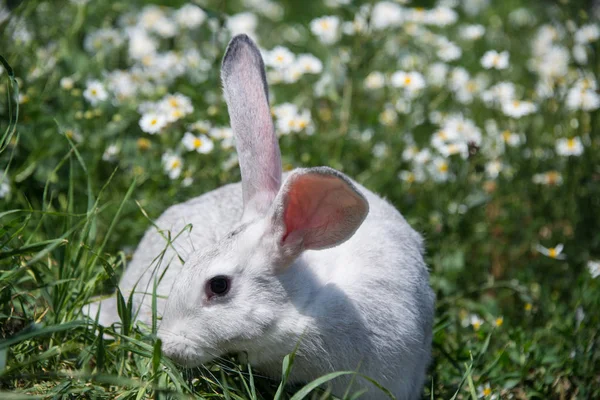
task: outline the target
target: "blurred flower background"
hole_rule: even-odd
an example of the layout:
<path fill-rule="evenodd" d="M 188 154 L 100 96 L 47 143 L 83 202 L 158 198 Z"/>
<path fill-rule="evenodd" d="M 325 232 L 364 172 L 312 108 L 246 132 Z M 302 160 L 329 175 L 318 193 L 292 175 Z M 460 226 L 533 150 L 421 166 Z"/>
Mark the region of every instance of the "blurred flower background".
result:
<path fill-rule="evenodd" d="M 6 341 L 0 345 L 0 390 L 47 396 L 75 395 L 90 398 L 128 398 L 179 393 L 224 398 L 272 398 L 279 384 L 258 377 L 247 386 L 252 370 L 232 359 L 190 374 L 178 372 L 140 332 L 126 323 L 117 342 L 105 342 L 100 334 L 83 327 L 78 309 L 93 296 L 110 292 L 143 233 L 168 206 L 240 179 L 233 139 L 219 78 L 220 61 L 230 36 L 244 32 L 254 38 L 261 48 L 271 89 L 271 104 L 285 169 L 329 164 L 389 199 L 425 237 L 432 284 L 438 297 L 431 378 L 423 394 L 429 398 L 600 398 L 600 93 L 597 80 L 600 70 L 600 7 L 593 1 L 396 0 L 390 1 L 331 0 L 308 2 L 261 0 L 179 2 L 70 0 L 53 2 L 12 0 L 0 6 L 0 54 L 7 61 L 0 70 L 0 135 L 0 334 Z"/>

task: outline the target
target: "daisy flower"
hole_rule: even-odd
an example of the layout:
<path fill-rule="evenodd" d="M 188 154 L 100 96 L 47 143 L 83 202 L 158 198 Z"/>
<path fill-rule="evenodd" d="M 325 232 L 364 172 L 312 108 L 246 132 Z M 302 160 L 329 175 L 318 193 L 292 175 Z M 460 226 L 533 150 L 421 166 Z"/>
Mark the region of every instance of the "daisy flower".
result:
<path fill-rule="evenodd" d="M 371 13 L 371 23 L 374 29 L 379 30 L 385 29 L 391 27 L 399 26 L 403 22 L 405 15 L 404 16 L 405 11 L 399 4 L 389 1 L 380 1 L 375 4 Z"/>
<path fill-rule="evenodd" d="M 517 118 L 531 114 L 537 111 L 537 107 L 533 102 L 514 100 L 502 102 L 502 110 L 504 114 L 510 117 Z"/>
<path fill-rule="evenodd" d="M 561 173 L 557 171 L 547 171 L 549 172 L 535 174 L 532 178 L 533 183 L 547 185 L 549 186 L 560 185 L 563 183 L 563 178 Z"/>
<path fill-rule="evenodd" d="M 485 26 L 477 24 L 471 25 L 465 25 L 460 28 L 460 35 L 462 39 L 467 40 L 476 40 L 482 37 L 485 33 Z"/>
<path fill-rule="evenodd" d="M 332 44 L 336 42 L 339 37 L 339 33 L 340 19 L 336 16 L 325 16 L 318 18 L 311 21 L 310 26 L 311 32 L 320 39 L 323 43 L 328 44 Z"/>
<path fill-rule="evenodd" d="M 547 248 L 538 244 L 535 246 L 537 251 L 546 256 L 555 259 L 563 260 L 566 259 L 566 255 L 562 254 L 563 248 L 564 250 L 564 245 L 562 244 L 557 244 L 555 247 Z"/>
<path fill-rule="evenodd" d="M 600 30 L 597 24 L 588 24 L 583 26 L 575 32 L 574 38 L 577 43 L 590 43 L 595 41 L 600 38 Z"/>
<path fill-rule="evenodd" d="M 316 57 L 311 54 L 300 54 L 297 58 L 296 63 L 303 72 L 304 73 L 317 74 L 321 73 L 323 69 L 323 65 L 321 61 Z"/>
<path fill-rule="evenodd" d="M 490 50 L 485 53 L 481 59 L 482 66 L 486 69 L 496 69 L 500 70 L 508 68 L 509 64 L 509 54 L 506 50 L 500 53 L 494 50 Z"/>
<path fill-rule="evenodd" d="M 65 90 L 70 90 L 74 88 L 74 79 L 70 77 L 63 77 L 62 79 L 61 77 L 60 84 L 61 88 Z"/>
<path fill-rule="evenodd" d="M 175 12 L 174 16 L 177 23 L 181 26 L 189 29 L 193 29 L 198 27 L 205 21 L 207 17 L 205 12 L 199 7 L 193 4 L 188 3 L 183 6 Z"/>
<path fill-rule="evenodd" d="M 150 134 L 155 134 L 160 132 L 167 124 L 167 120 L 164 115 L 151 112 L 143 114 L 139 122 L 139 125 L 142 130 L 143 131 Z"/>
<path fill-rule="evenodd" d="M 396 71 L 391 77 L 391 85 L 395 87 L 402 88 L 406 89 L 409 93 L 413 93 L 417 92 L 426 87 L 425 81 L 422 75 L 418 72 L 411 71 L 411 72 L 400 71 Z"/>
<path fill-rule="evenodd" d="M 295 55 L 291 51 L 285 47 L 281 46 L 277 46 L 265 54 L 265 64 L 276 69 L 284 69 L 292 65 L 295 59 Z"/>
<path fill-rule="evenodd" d="M 478 386 L 478 392 L 477 394 L 478 398 L 485 398 L 489 399 L 494 400 L 497 398 L 497 394 L 493 394 L 489 383 L 484 384 L 486 385 L 482 385 Z"/>
<path fill-rule="evenodd" d="M 583 152 L 583 145 L 579 137 L 574 137 L 567 139 L 563 138 L 556 140 L 556 154 L 563 156 L 580 156 Z"/>
<path fill-rule="evenodd" d="M 164 170 L 172 180 L 177 179 L 180 175 L 182 171 L 183 165 L 183 161 L 181 157 L 171 152 L 165 152 L 162 157 L 162 162 Z"/>
<path fill-rule="evenodd" d="M 10 194 L 11 188 L 9 182 L 8 176 L 6 174 L 2 174 L 1 176 L 0 174 L 0 200 L 1 198 L 5 198 Z"/>
<path fill-rule="evenodd" d="M 102 160 L 109 162 L 115 162 L 120 151 L 120 149 L 117 145 L 113 144 L 107 147 L 104 152 L 102 156 Z"/>
<path fill-rule="evenodd" d="M 597 261 L 589 260 L 587 264 L 587 267 L 589 272 L 593 279 L 600 277 L 600 261 Z"/>
<path fill-rule="evenodd" d="M 484 323 L 485 321 L 475 314 L 471 314 L 469 318 L 469 323 L 473 328 L 475 331 L 479 330 Z"/>
<path fill-rule="evenodd" d="M 108 94 L 103 85 L 100 81 L 96 80 L 92 80 L 87 83 L 87 87 L 83 93 L 84 98 L 93 106 L 97 105 L 99 103 L 104 101 L 108 98 Z"/>
<path fill-rule="evenodd" d="M 195 151 L 199 153 L 206 154 L 211 152 L 214 148 L 214 144 L 210 138 L 203 134 L 196 136 L 189 132 L 185 132 L 182 142 L 185 147 L 188 151 Z"/>
<path fill-rule="evenodd" d="M 587 88 L 582 88 L 577 86 L 570 89 L 567 94 L 566 103 L 566 107 L 571 110 L 593 111 L 600 108 L 600 97 L 595 90 Z"/>
<path fill-rule="evenodd" d="M 364 84 L 366 89 L 378 89 L 382 88 L 385 84 L 385 79 L 384 74 L 378 71 L 374 71 L 370 73 L 369 73 L 365 79 Z"/>

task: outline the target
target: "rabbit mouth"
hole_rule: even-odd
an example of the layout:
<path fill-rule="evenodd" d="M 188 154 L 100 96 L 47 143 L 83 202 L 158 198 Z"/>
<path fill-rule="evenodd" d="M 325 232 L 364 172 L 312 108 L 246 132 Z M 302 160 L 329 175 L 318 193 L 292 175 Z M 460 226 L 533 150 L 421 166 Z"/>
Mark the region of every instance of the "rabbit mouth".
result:
<path fill-rule="evenodd" d="M 209 351 L 205 349 L 198 343 L 188 338 L 182 336 L 169 333 L 160 333 L 159 336 L 163 342 L 162 349 L 163 354 L 176 363 L 187 368 L 194 368 L 213 360 L 216 356 Z"/>

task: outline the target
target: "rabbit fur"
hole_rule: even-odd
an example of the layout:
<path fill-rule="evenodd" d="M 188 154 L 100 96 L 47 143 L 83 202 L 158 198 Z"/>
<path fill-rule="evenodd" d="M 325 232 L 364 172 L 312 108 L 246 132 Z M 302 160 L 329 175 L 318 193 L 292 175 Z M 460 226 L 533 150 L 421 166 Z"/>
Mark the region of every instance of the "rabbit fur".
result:
<path fill-rule="evenodd" d="M 165 354 L 184 366 L 196 366 L 228 353 L 246 354 L 249 362 L 263 374 L 279 378 L 283 356 L 297 349 L 290 379 L 294 382 L 308 382 L 332 371 L 355 370 L 379 382 L 398 399 L 420 399 L 431 351 L 434 295 L 429 285 L 429 274 L 423 259 L 423 239 L 389 203 L 339 172 L 326 167 L 298 169 L 282 176 L 279 149 L 270 114 L 264 67 L 258 48 L 245 34 L 232 38 L 223 60 L 222 78 L 242 174 L 242 182 L 225 186 L 183 203 L 170 207 L 156 222 L 157 227 L 146 232 L 119 284 L 125 297 L 134 290 L 134 305 L 138 320 L 149 324 L 151 320 L 151 296 L 155 280 L 162 276 L 157 288 L 158 299 L 157 310 L 162 319 L 158 332 Z M 367 389 L 364 399 L 384 399 L 386 395 L 366 380 L 346 376 L 332 380 L 332 392 L 341 397 L 352 382 L 352 389 Z M 86 313 L 106 326 L 119 321 L 115 296 L 89 305 Z M 229 290 L 224 296 L 211 293 L 209 280 L 216 276 L 227 276 Z M 170 232 L 171 242 L 167 242 L 166 232 Z"/>

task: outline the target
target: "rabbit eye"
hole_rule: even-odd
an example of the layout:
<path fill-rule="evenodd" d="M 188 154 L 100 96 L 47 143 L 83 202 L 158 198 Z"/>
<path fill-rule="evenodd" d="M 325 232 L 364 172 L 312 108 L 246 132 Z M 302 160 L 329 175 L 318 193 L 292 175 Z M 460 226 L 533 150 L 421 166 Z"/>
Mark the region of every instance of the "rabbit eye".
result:
<path fill-rule="evenodd" d="M 225 295 L 229 291 L 230 285 L 230 281 L 229 277 L 225 276 L 217 276 L 210 279 L 207 283 L 207 294 L 209 298 L 215 296 L 215 295 L 220 296 Z"/>

